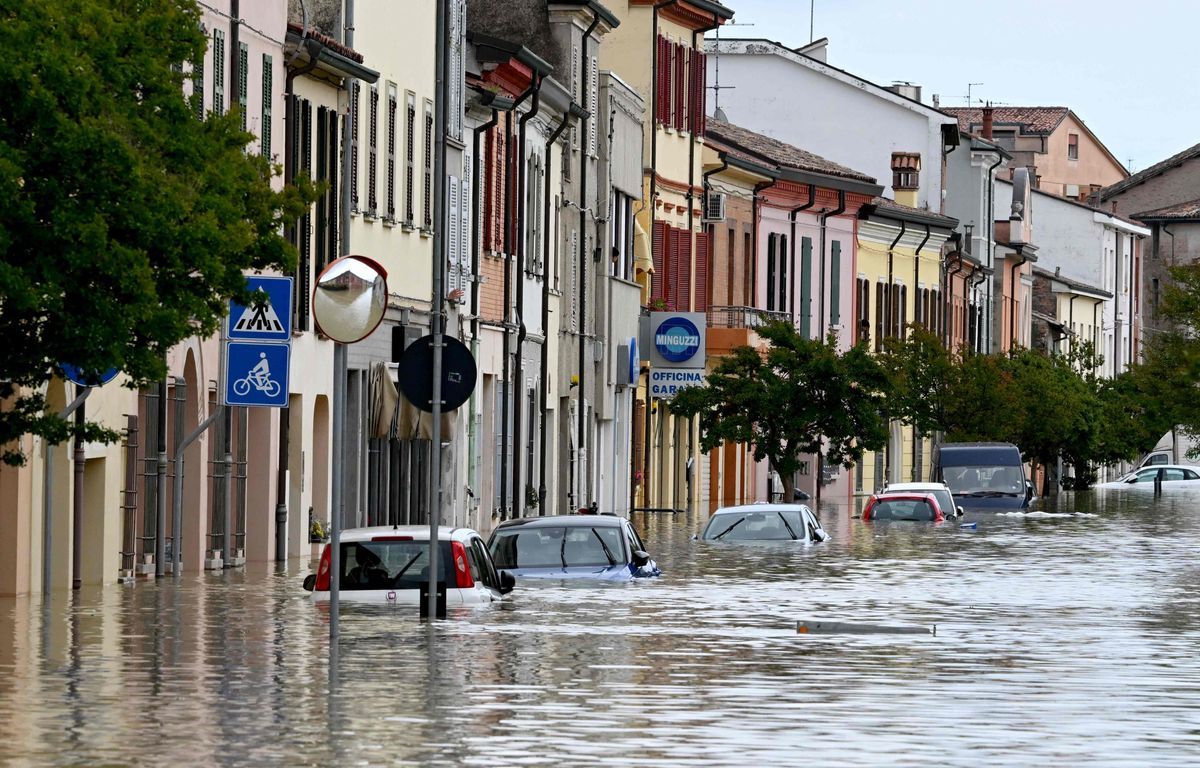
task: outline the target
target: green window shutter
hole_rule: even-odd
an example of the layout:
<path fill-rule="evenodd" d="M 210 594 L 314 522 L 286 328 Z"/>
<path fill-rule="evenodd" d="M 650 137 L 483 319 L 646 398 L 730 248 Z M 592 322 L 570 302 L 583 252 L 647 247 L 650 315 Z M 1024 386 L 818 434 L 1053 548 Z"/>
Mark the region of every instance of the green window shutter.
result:
<path fill-rule="evenodd" d="M 220 29 L 213 29 L 213 102 L 212 111 L 217 114 L 222 114 L 225 110 L 224 96 L 225 76 L 225 32 Z"/>
<path fill-rule="evenodd" d="M 192 106 L 197 119 L 203 119 L 204 113 L 204 55 L 202 54 L 192 62 Z"/>
<path fill-rule="evenodd" d="M 837 240 L 833 240 L 831 246 L 831 277 L 830 324 L 835 326 L 840 324 L 840 269 L 841 243 Z"/>
<path fill-rule="evenodd" d="M 260 135 L 261 156 L 271 159 L 272 118 L 273 79 L 272 56 L 264 54 L 262 58 L 262 102 Z"/>
<path fill-rule="evenodd" d="M 248 77 L 248 44 L 239 42 L 238 61 L 238 73 L 237 94 L 241 115 L 242 131 L 248 130 L 247 111 Z"/>
<path fill-rule="evenodd" d="M 800 292 L 800 334 L 805 338 L 811 338 L 811 308 L 812 298 L 811 294 L 812 272 L 812 239 L 804 236 L 801 241 Z"/>
<path fill-rule="evenodd" d="M 776 235 L 772 233 L 768 235 L 768 246 L 766 280 L 766 302 L 765 307 L 767 311 L 773 311 L 775 307 Z"/>

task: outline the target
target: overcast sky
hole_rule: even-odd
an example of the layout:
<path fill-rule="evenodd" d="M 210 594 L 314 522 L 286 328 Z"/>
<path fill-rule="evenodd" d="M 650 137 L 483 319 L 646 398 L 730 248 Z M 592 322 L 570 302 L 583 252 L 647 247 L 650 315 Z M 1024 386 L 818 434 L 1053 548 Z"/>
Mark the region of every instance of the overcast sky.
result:
<path fill-rule="evenodd" d="M 922 86 L 925 103 L 939 93 L 942 106 L 966 106 L 967 84 L 973 82 L 971 97 L 1014 106 L 1069 106 L 1123 164 L 1131 161 L 1134 172 L 1200 142 L 1200 63 L 1200 0 L 1004 0 L 992 3 L 966 0 L 815 0 L 815 38 L 830 37 L 828 63 L 881 85 L 902 79 Z M 725 27 L 720 37 L 763 37 L 793 48 L 809 42 L 809 0 L 726 0 L 739 26 Z"/>

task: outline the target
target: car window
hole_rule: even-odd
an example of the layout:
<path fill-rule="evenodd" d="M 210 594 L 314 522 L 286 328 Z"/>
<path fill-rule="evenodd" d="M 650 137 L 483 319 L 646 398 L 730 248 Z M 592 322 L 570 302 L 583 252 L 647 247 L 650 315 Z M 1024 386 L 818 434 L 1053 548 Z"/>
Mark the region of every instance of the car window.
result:
<path fill-rule="evenodd" d="M 396 589 L 417 589 L 429 580 L 428 541 L 390 540 L 380 541 L 346 542 L 341 545 L 341 564 L 342 572 L 339 584 L 342 590 Z M 447 582 L 447 565 L 452 559 L 451 543 L 443 540 L 439 547 L 439 580 Z"/>
<path fill-rule="evenodd" d="M 706 528 L 703 538 L 713 540 L 791 540 L 804 538 L 804 523 L 798 510 L 769 510 L 741 513 L 732 513 L 714 516 Z"/>
<path fill-rule="evenodd" d="M 942 490 L 934 491 L 934 495 L 940 507 L 948 513 L 953 512 L 955 506 L 953 498 L 949 491 Z"/>
<path fill-rule="evenodd" d="M 918 499 L 898 499 L 880 498 L 870 510 L 870 519 L 883 521 L 888 520 L 913 521 L 932 521 L 936 519 L 936 513 L 934 509 L 927 501 Z"/>
<path fill-rule="evenodd" d="M 1134 482 L 1141 483 L 1145 483 L 1154 482 L 1160 470 L 1156 468 L 1138 472 Z"/>
<path fill-rule="evenodd" d="M 1189 480 L 1193 480 L 1200 479 L 1200 474 L 1192 470 L 1185 469 L 1183 471 L 1185 475 L 1185 479 Z"/>
<path fill-rule="evenodd" d="M 809 511 L 805 511 L 802 515 L 806 529 L 808 541 L 821 541 L 822 539 L 820 532 L 822 530 L 818 520 L 816 519 L 815 514 Z"/>
<path fill-rule="evenodd" d="M 484 585 L 499 590 L 499 579 L 487 549 L 481 539 L 475 537 L 471 540 L 469 551 L 472 564 L 472 574 L 476 580 L 481 581 Z"/>
<path fill-rule="evenodd" d="M 632 525 L 626 522 L 625 526 L 627 533 L 629 548 L 631 557 L 633 551 L 645 551 L 645 547 L 638 534 Z"/>
<path fill-rule="evenodd" d="M 1025 490 L 1022 479 L 1022 468 L 1014 465 L 1002 466 L 981 466 L 944 467 L 942 471 L 943 480 L 955 495 L 987 494 L 991 492 L 999 493 L 1024 494 Z"/>
<path fill-rule="evenodd" d="M 1159 453 L 1161 454 L 1152 454 L 1145 463 L 1148 465 L 1155 465 L 1168 464 L 1168 454 Z"/>
<path fill-rule="evenodd" d="M 1180 469 L 1171 468 L 1167 469 L 1163 469 L 1163 481 L 1176 481 L 1185 479 L 1184 471 Z"/>
<path fill-rule="evenodd" d="M 612 526 L 521 527 L 498 531 L 490 546 L 496 567 L 504 569 L 542 567 L 605 566 L 624 562 L 624 550 L 621 543 L 622 532 L 620 528 Z"/>

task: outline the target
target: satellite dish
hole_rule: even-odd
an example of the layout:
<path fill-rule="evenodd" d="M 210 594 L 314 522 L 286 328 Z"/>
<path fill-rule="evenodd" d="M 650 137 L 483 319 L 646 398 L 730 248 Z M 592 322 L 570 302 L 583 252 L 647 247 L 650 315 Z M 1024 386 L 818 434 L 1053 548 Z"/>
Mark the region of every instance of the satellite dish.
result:
<path fill-rule="evenodd" d="M 469 399 L 477 381 L 477 367 L 469 349 L 459 339 L 443 335 L 441 398 L 442 402 L 441 412 L 450 412 L 460 407 Z M 433 335 L 426 335 L 412 343 L 403 353 L 398 365 L 398 378 L 401 391 L 414 406 L 426 412 L 432 412 Z"/>

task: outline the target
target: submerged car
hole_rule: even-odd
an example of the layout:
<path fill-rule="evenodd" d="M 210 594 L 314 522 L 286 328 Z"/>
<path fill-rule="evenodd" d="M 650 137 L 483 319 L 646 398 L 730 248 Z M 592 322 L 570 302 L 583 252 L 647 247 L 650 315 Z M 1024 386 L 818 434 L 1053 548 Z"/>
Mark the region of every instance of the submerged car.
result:
<path fill-rule="evenodd" d="M 818 518 L 808 506 L 801 504 L 752 504 L 718 509 L 712 516 L 700 538 L 715 541 L 800 541 L 808 543 L 822 542 L 830 537 L 822 527 Z"/>
<path fill-rule="evenodd" d="M 881 496 L 908 493 L 929 494 L 935 497 L 944 515 L 949 516 L 954 515 L 960 517 L 965 513 L 963 507 L 957 504 L 951 489 L 945 483 L 927 482 L 903 482 L 901 483 L 889 483 L 877 495 Z"/>
<path fill-rule="evenodd" d="M 863 521 L 897 521 L 942 522 L 946 519 L 935 496 L 925 493 L 896 493 L 872 496 L 863 511 L 862 517 Z"/>
<path fill-rule="evenodd" d="M 419 605 L 421 588 L 429 582 L 429 526 L 379 526 L 346 530 L 341 533 L 339 594 L 342 601 Z M 514 588 L 515 580 L 512 575 L 497 569 L 481 537 L 472 529 L 441 527 L 439 531 L 438 564 L 439 580 L 446 584 L 446 603 L 448 607 L 487 604 L 500 599 Z M 328 601 L 332 577 L 331 544 L 324 547 L 315 578 L 306 580 L 305 589 L 311 589 L 313 600 Z"/>
<path fill-rule="evenodd" d="M 613 515 L 579 514 L 558 516 L 519 518 L 500 523 L 489 540 L 488 548 L 497 566 L 519 578 L 580 578 L 619 581 L 660 575 L 661 571 L 649 555 L 636 531 L 628 520 Z"/>
<path fill-rule="evenodd" d="M 1096 488 L 1119 488 L 1152 489 L 1156 479 L 1161 478 L 1162 487 L 1166 489 L 1179 487 L 1200 489 L 1200 467 L 1180 465 L 1164 465 L 1160 464 L 1139 469 L 1124 476 L 1115 481 L 1095 485 Z"/>

